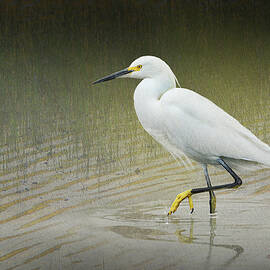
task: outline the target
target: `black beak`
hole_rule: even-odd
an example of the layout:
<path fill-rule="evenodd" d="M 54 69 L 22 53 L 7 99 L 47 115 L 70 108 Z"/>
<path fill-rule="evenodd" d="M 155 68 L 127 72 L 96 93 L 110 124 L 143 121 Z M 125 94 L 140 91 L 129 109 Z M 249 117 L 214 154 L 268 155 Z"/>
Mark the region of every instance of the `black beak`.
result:
<path fill-rule="evenodd" d="M 96 84 L 102 82 L 111 80 L 121 76 L 132 72 L 134 70 L 130 70 L 127 68 L 125 69 L 124 69 L 120 71 L 114 73 L 104 77 L 92 83 L 92 84 Z"/>

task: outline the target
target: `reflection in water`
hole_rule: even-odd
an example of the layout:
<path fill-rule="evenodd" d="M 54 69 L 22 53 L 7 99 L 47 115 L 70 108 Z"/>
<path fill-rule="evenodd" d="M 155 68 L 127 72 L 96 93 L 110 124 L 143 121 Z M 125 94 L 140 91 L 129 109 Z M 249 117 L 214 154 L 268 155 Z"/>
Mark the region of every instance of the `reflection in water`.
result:
<path fill-rule="evenodd" d="M 155 229 L 141 228 L 134 226 L 114 226 L 106 228 L 126 238 L 146 240 L 170 241 L 166 239 L 166 240 L 161 239 L 160 236 L 168 235 L 168 233 L 160 230 Z"/>
<path fill-rule="evenodd" d="M 185 230 L 176 230 L 176 232 L 175 233 L 178 238 L 179 241 L 183 243 L 193 243 L 193 240 L 197 239 L 193 237 L 194 225 L 194 221 L 192 217 L 191 220 L 189 234 L 188 236 L 182 234 L 182 232 L 185 232 Z"/>
<path fill-rule="evenodd" d="M 216 229 L 216 217 L 214 216 L 210 216 L 210 220 L 209 218 L 210 223 L 209 242 L 203 242 L 195 240 L 198 239 L 193 236 L 194 228 L 194 221 L 191 217 L 190 223 L 190 227 L 189 234 L 190 235 L 186 236 L 181 233 L 185 231 L 186 230 L 178 230 L 174 233 L 177 235 L 179 242 L 187 244 L 191 244 L 208 245 L 209 247 L 208 255 L 206 258 L 205 266 L 204 269 L 209 269 L 211 264 L 211 259 L 212 255 L 213 247 L 220 247 L 225 248 L 231 250 L 235 252 L 235 255 L 231 258 L 226 261 L 223 265 L 224 268 L 227 267 L 239 257 L 244 251 L 244 250 L 240 245 L 220 244 L 214 244 L 214 239 L 216 235 L 215 233 Z"/>
<path fill-rule="evenodd" d="M 221 229 L 217 224 L 217 215 L 210 215 L 209 221 L 204 219 L 197 219 L 193 217 L 187 218 L 178 218 L 175 216 L 169 219 L 161 214 L 164 207 L 157 205 L 148 205 L 144 204 L 144 208 L 139 204 L 128 208 L 122 209 L 111 215 L 102 217 L 111 222 L 118 222 L 113 226 L 106 227 L 106 230 L 114 233 L 126 239 L 133 239 L 135 246 L 138 241 L 143 240 L 151 241 L 157 242 L 165 244 L 168 250 L 173 250 L 177 253 L 179 248 L 181 251 L 192 252 L 193 262 L 201 261 L 202 269 L 210 269 L 216 265 L 221 269 L 225 269 L 235 262 L 238 257 L 244 252 L 244 248 L 225 237 L 228 233 L 227 229 L 222 227 L 224 235 L 217 234 L 217 228 Z M 189 244 L 191 247 L 175 245 L 177 240 L 184 245 Z M 181 260 L 186 262 L 185 256 L 181 255 Z M 177 255 L 176 264 L 177 266 L 179 258 Z M 221 216 L 219 222 L 224 223 Z M 216 244 L 217 240 L 224 244 Z M 229 245 L 224 242 L 229 240 Z M 207 247 L 202 249 L 202 246 Z"/>
<path fill-rule="evenodd" d="M 181 167 L 143 131 L 134 112 L 132 90 L 138 82 L 123 80 L 114 84 L 90 87 L 89 83 L 100 75 L 115 70 L 139 56 L 145 54 L 154 54 L 163 58 L 170 64 L 182 85 L 195 90 L 216 103 L 235 117 L 269 145 L 270 141 L 269 109 L 270 93 L 269 61 L 270 57 L 268 27 L 252 0 L 244 6 L 241 1 L 233 1 L 239 8 L 231 9 L 229 4 L 222 1 L 206 1 L 201 5 L 194 1 L 156 1 L 154 6 L 148 1 L 111 1 L 70 1 L 69 5 L 62 5 L 65 1 L 30 1 L 1 1 L 1 35 L 0 78 L 0 202 L 1 245 L 0 258 L 1 270 L 11 266 L 17 269 L 130 269 L 130 259 L 138 250 L 137 257 L 133 269 L 142 269 L 145 263 L 151 261 L 152 269 L 191 269 L 196 261 L 205 260 L 212 268 L 217 251 L 227 260 L 225 266 L 231 264 L 243 251 L 242 247 L 235 245 L 218 245 L 213 242 L 234 243 L 236 235 L 245 249 L 245 255 L 253 260 L 246 261 L 241 255 L 236 262 L 246 266 L 257 264 L 269 265 L 266 235 L 270 228 L 270 214 L 268 204 L 270 171 L 258 171 L 244 179 L 251 182 L 236 193 L 248 204 L 242 206 L 236 219 L 228 221 L 228 226 L 223 230 L 232 240 L 216 234 L 215 224 L 210 225 L 210 241 L 208 220 L 185 218 L 165 218 L 170 202 L 158 204 L 160 200 L 171 198 L 186 185 L 193 187 L 198 184 L 197 169 Z M 4 2 L 16 5 L 20 2 L 27 2 L 28 8 L 4 7 Z M 254 198 L 263 198 L 253 211 L 254 221 L 250 219 Z M 222 174 L 217 174 L 214 181 L 228 181 Z M 196 252 L 195 258 L 184 257 L 183 253 Z M 253 236 L 261 243 L 255 247 Z M 78 215 L 87 207 L 87 215 Z M 115 248 L 107 248 L 107 239 Z M 102 218 L 96 218 L 96 207 Z M 155 201 L 155 205 L 147 206 L 149 201 Z M 217 207 L 221 208 L 222 202 L 219 198 Z M 80 6 L 79 2 L 87 2 L 86 6 Z M 146 254 L 152 248 L 156 253 Z M 163 3 L 161 11 L 157 2 Z M 182 260 L 186 267 L 179 267 Z M 240 229 L 234 232 L 231 227 Z M 111 216 L 103 217 L 105 212 Z M 116 212 L 123 206 L 121 213 Z M 106 212 L 107 206 L 112 208 Z"/>

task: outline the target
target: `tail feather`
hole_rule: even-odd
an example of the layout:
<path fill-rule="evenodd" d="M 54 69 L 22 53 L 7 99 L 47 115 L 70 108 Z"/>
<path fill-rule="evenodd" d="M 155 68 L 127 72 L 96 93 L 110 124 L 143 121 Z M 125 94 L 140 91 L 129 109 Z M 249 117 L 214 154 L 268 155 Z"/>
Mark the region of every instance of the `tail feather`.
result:
<path fill-rule="evenodd" d="M 260 164 L 263 166 L 270 167 L 270 146 L 262 141 L 258 138 L 250 131 L 242 126 L 242 129 L 239 134 L 240 135 L 241 133 L 242 138 L 244 138 L 246 142 L 245 147 L 246 152 L 245 150 L 247 156 L 240 158 L 244 161 L 251 162 L 256 164 Z"/>
<path fill-rule="evenodd" d="M 260 151 L 257 151 L 256 155 L 256 159 L 253 160 L 258 163 L 259 163 L 268 167 L 270 167 L 270 147 L 266 144 L 264 142 L 260 141 Z"/>
<path fill-rule="evenodd" d="M 269 151 L 259 150 L 261 151 L 256 151 L 256 155 L 251 158 L 238 158 L 226 157 L 222 157 L 229 166 L 237 170 L 243 171 L 252 171 L 261 168 L 270 168 L 270 148 L 269 146 Z"/>

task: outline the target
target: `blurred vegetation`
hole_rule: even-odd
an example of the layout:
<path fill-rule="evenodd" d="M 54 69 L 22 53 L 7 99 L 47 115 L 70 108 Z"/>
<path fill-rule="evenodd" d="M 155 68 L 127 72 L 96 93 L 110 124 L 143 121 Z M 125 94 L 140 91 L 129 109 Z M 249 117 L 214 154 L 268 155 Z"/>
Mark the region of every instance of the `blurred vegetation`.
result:
<path fill-rule="evenodd" d="M 71 147 L 66 151 L 66 159 L 76 159 L 85 158 L 90 166 L 93 158 L 99 165 L 99 169 L 107 163 L 125 167 L 120 161 L 120 156 L 127 155 L 130 163 L 134 163 L 134 153 L 141 151 L 146 158 L 166 153 L 140 128 L 133 107 L 133 90 L 138 82 L 125 80 L 118 80 L 93 87 L 90 83 L 98 78 L 127 66 L 137 57 L 149 54 L 161 57 L 172 67 L 182 87 L 193 89 L 212 100 L 238 119 L 253 131 L 262 139 L 269 143 L 270 67 L 270 20 L 268 12 L 270 4 L 258 1 L 163 1 L 139 1 L 66 1 L 62 0 L 54 1 L 13 1 L 0 1 L 0 3 L 0 144 L 8 147 L 7 156 L 13 151 L 24 153 L 27 146 L 36 148 L 37 154 L 43 143 L 50 143 L 52 150 L 54 141 L 58 138 L 68 138 Z"/>

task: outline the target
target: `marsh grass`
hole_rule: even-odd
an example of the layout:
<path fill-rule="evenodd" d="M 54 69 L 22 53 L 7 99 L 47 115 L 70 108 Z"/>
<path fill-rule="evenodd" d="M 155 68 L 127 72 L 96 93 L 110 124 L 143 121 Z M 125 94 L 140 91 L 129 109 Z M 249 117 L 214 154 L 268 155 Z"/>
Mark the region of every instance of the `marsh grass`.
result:
<path fill-rule="evenodd" d="M 93 87 L 90 83 L 98 78 L 127 66 L 132 61 L 139 56 L 149 54 L 160 56 L 172 67 L 182 87 L 193 89 L 210 99 L 242 122 L 262 139 L 269 143 L 270 57 L 270 37 L 267 33 L 269 25 L 269 20 L 262 9 L 256 5 L 254 1 L 246 1 L 244 6 L 230 1 L 230 5 L 215 1 L 203 4 L 199 1 L 168 3 L 161 1 L 135 3 L 131 6 L 124 1 L 81 1 L 81 5 L 74 2 L 57 1 L 51 5 L 49 1 L 31 2 L 26 5 L 13 5 L 7 2 L 1 5 L 0 104 L 0 145 L 8 150 L 1 157 L 2 170 L 9 170 L 6 160 L 15 154 L 22 157 L 18 162 L 19 170 L 24 170 L 28 159 L 26 147 L 34 148 L 36 156 L 42 151 L 44 145 L 49 146 L 48 160 L 54 152 L 54 143 L 56 139 L 68 140 L 69 146 L 63 150 L 64 154 L 54 160 L 56 169 L 66 160 L 85 160 L 85 170 L 93 170 L 102 173 L 119 169 L 125 171 L 132 165 L 136 166 L 138 156 L 148 162 L 158 156 L 168 154 L 143 131 L 136 117 L 133 107 L 133 92 L 137 82 L 125 80 L 118 80 Z"/>

